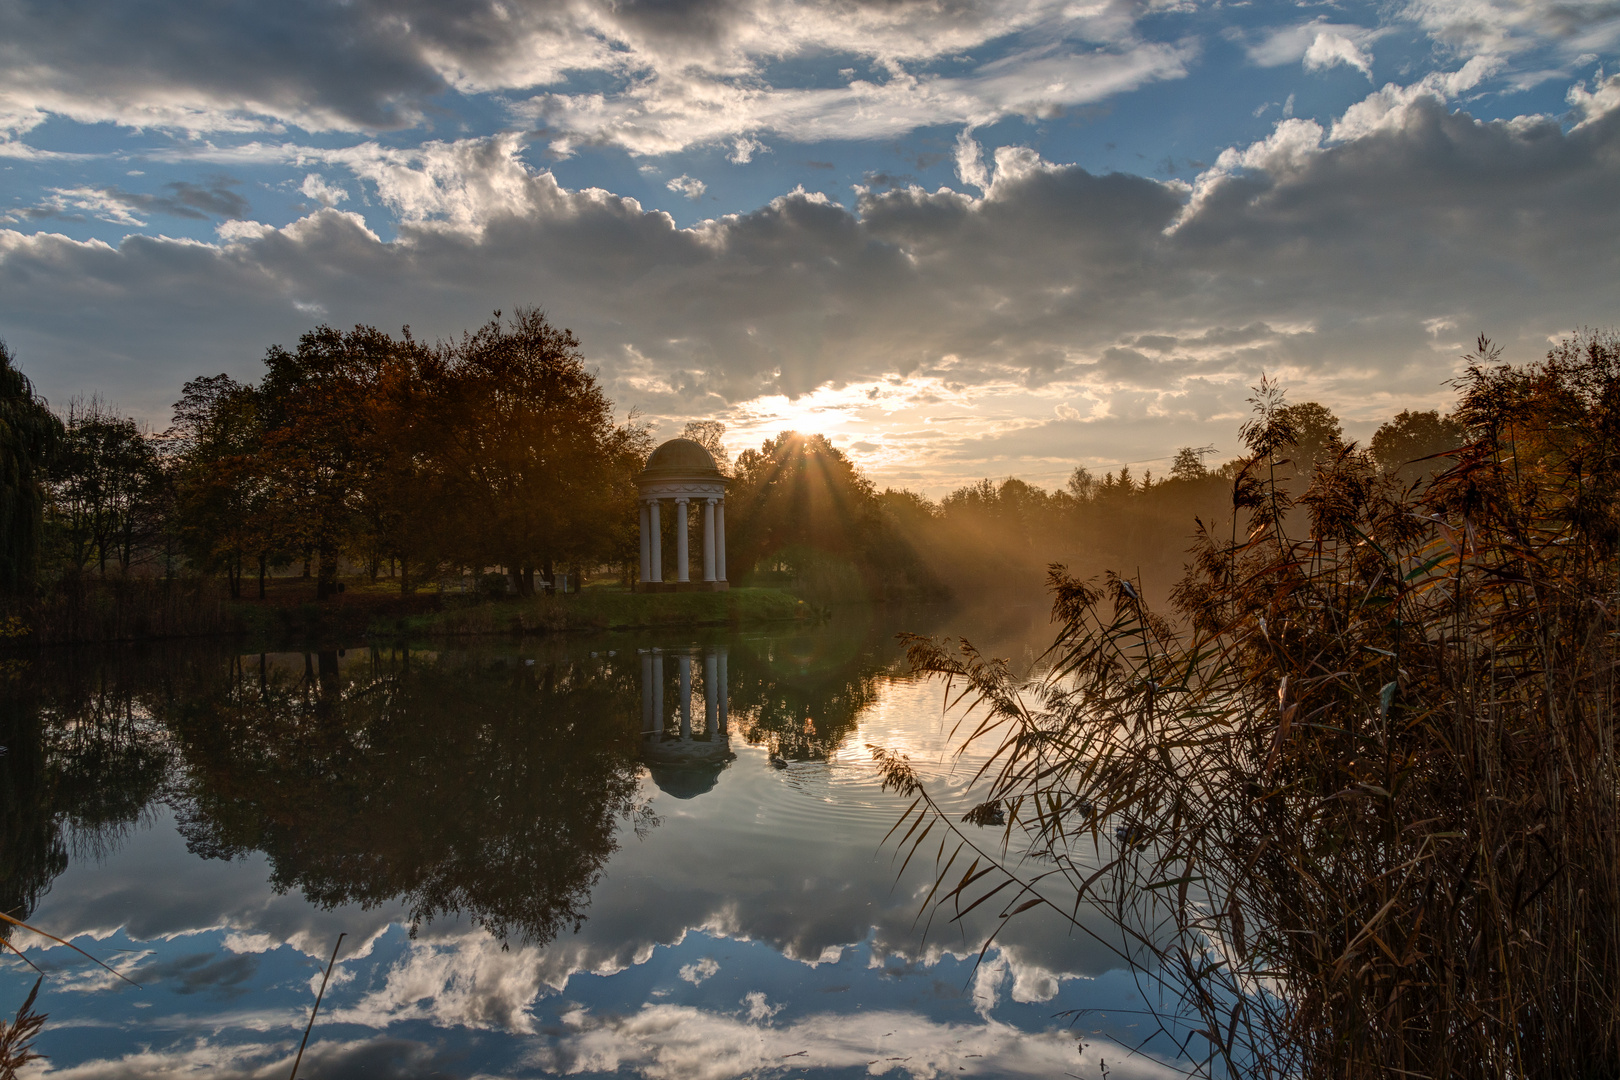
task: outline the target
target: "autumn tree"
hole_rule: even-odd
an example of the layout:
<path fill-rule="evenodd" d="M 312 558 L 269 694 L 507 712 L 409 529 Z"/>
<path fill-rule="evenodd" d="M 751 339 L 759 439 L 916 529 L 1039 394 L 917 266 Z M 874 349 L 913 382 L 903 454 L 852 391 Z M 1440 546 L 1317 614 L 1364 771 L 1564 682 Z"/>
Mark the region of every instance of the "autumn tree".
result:
<path fill-rule="evenodd" d="M 317 561 L 317 598 L 325 598 L 336 592 L 340 553 L 356 529 L 369 435 L 367 399 L 373 375 L 396 347 L 389 335 L 364 325 L 345 332 L 322 326 L 302 336 L 295 352 L 273 346 L 264 359 L 267 371 L 259 389 L 264 428 L 263 451 L 279 518 L 287 523 L 289 539 L 313 553 Z"/>
<path fill-rule="evenodd" d="M 538 309 L 520 309 L 509 319 L 495 318 L 451 348 L 435 436 L 464 523 L 467 547 L 478 563 L 506 565 L 522 595 L 532 595 L 536 570 L 552 582 L 557 564 L 593 557 L 612 544 L 616 529 L 635 517 L 634 476 L 651 447 L 646 432 L 632 423 L 615 424 L 612 404 L 585 365 L 578 341 L 570 330 L 553 328 Z"/>

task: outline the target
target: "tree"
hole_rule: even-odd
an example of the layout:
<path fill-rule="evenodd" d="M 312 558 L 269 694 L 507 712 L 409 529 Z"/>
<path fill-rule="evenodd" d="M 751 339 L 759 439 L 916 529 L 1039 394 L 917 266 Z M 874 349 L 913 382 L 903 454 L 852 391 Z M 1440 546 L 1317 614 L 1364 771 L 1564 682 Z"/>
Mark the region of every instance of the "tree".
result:
<path fill-rule="evenodd" d="M 1304 402 L 1298 404 L 1281 406 L 1277 411 L 1276 423 L 1279 431 L 1286 432 L 1281 437 L 1290 440 L 1285 444 L 1293 447 L 1292 458 L 1296 472 L 1303 473 L 1311 471 L 1329 451 L 1342 446 L 1343 441 L 1341 424 L 1337 417 L 1324 406 L 1316 402 Z"/>
<path fill-rule="evenodd" d="M 123 417 L 94 397 L 88 402 L 70 402 L 60 446 L 52 461 L 50 517 L 62 542 L 62 552 L 71 570 L 81 573 L 93 564 L 104 578 L 110 558 L 127 573 L 140 545 L 155 535 L 160 522 L 160 497 L 165 479 L 154 442 L 132 418 Z"/>
<path fill-rule="evenodd" d="M 1204 464 L 1201 453 L 1193 447 L 1184 446 L 1177 451 L 1170 470 L 1170 477 L 1175 480 L 1194 481 L 1202 479 L 1209 474 Z"/>
<path fill-rule="evenodd" d="M 614 547 L 635 515 L 635 476 L 650 449 L 646 431 L 633 423 L 615 425 L 612 404 L 585 366 L 577 338 L 568 329 L 555 329 L 537 309 L 519 309 L 508 322 L 496 317 L 452 348 L 436 440 L 466 525 L 465 541 L 476 563 L 506 565 L 523 595 L 532 594 L 536 569 L 552 581 L 557 562 L 595 557 Z"/>
<path fill-rule="evenodd" d="M 815 554 L 847 557 L 867 552 L 883 533 L 874 485 L 824 435 L 804 435 L 789 431 L 739 455 L 733 485 L 728 495 L 728 564 L 739 578 L 764 561 L 780 561 L 797 571 Z"/>
<path fill-rule="evenodd" d="M 37 570 L 45 503 L 45 483 L 51 454 L 61 436 L 61 423 L 34 393 L 30 380 L 17 368 L 8 347 L 0 341 L 0 595 L 20 593 L 31 587 Z"/>
<path fill-rule="evenodd" d="M 303 546 L 318 558 L 317 597 L 323 599 L 336 593 L 339 555 L 356 533 L 359 495 L 363 483 L 370 414 L 366 406 L 372 375 L 396 347 L 389 335 L 365 325 L 344 333 L 323 325 L 302 336 L 295 353 L 273 346 L 264 360 L 268 370 L 260 386 L 264 457 L 278 517 L 287 523 L 290 541 Z"/>
<path fill-rule="evenodd" d="M 1468 439 L 1465 426 L 1453 416 L 1443 416 L 1436 410 L 1418 412 L 1404 410 L 1373 433 L 1369 446 L 1374 458 L 1385 472 L 1400 475 L 1403 479 L 1412 480 L 1441 471 L 1449 466 L 1449 460 L 1434 457 L 1459 447 Z"/>
<path fill-rule="evenodd" d="M 174 408 L 172 425 L 167 435 L 175 457 L 175 513 L 181 546 L 193 564 L 208 572 L 225 571 L 232 598 L 239 598 L 245 563 L 250 559 L 257 562 L 259 596 L 263 598 L 269 564 L 275 557 L 283 530 L 276 516 L 263 453 L 262 401 L 257 390 L 224 374 L 187 381 Z"/>
<path fill-rule="evenodd" d="M 732 471 L 729 453 L 723 443 L 725 428 L 724 423 L 716 420 L 689 421 L 683 429 L 681 437 L 697 442 L 709 451 L 720 471 L 726 475 L 730 475 Z"/>
<path fill-rule="evenodd" d="M 1095 495 L 1098 483 L 1089 470 L 1082 466 L 1077 466 L 1068 479 L 1066 486 L 1068 493 L 1078 502 L 1084 503 L 1090 501 Z"/>

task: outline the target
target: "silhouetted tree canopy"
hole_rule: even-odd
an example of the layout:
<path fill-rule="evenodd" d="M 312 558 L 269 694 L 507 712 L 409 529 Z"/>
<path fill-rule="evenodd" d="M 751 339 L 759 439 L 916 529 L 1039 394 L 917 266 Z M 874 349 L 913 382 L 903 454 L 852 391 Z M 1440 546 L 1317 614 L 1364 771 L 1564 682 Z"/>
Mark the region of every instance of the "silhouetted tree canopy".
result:
<path fill-rule="evenodd" d="M 37 569 L 46 501 L 45 480 L 51 454 L 61 434 L 61 422 L 34 393 L 31 381 L 16 367 L 8 347 L 0 341 L 0 595 L 26 590 L 32 583 Z"/>

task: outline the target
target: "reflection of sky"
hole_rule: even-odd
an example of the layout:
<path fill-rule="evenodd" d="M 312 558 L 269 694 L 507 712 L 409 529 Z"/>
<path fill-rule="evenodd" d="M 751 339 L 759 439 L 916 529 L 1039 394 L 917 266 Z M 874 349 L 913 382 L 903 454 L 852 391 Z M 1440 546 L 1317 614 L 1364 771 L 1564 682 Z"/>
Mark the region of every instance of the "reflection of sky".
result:
<path fill-rule="evenodd" d="M 976 971 L 973 959 L 991 923 L 935 924 L 925 942 L 915 922 L 929 867 L 913 867 L 897 882 L 894 850 L 880 845 L 902 805 L 879 789 L 865 745 L 905 748 L 948 801 L 966 806 L 972 762 L 951 759 L 935 686 L 880 677 L 877 698 L 830 760 L 772 768 L 762 747 L 742 746 L 712 792 L 676 800 L 642 779 L 660 823 L 640 838 L 628 827 L 592 896 L 583 927 L 542 949 L 501 943 L 459 920 L 425 925 L 412 940 L 396 910 L 347 907 L 325 912 L 266 887 L 270 867 L 259 853 L 231 862 L 195 859 L 164 812 L 98 865 L 79 861 L 57 880 L 33 918 L 126 971 L 143 989 L 123 986 L 59 948 L 29 953 L 51 971 L 40 1005 L 52 1016 L 41 1045 L 54 1071 L 77 1077 L 167 1076 L 202 1067 L 226 1076 L 286 1069 L 332 941 L 340 930 L 349 935 L 317 1028 L 307 1075 L 514 1075 L 619 1072 L 652 1077 L 731 1076 L 818 1071 L 827 1075 L 1053 1075 L 1105 1057 L 1115 1075 L 1153 1072 L 1145 1058 L 1125 1065 L 1117 1042 L 1137 1043 L 1150 1028 L 1135 986 L 1103 950 L 1052 919 L 1020 917 Z M 12 962 L 3 978 L 9 994 L 26 993 L 26 970 Z M 1056 1014 L 1091 1009 L 1075 1023 Z"/>

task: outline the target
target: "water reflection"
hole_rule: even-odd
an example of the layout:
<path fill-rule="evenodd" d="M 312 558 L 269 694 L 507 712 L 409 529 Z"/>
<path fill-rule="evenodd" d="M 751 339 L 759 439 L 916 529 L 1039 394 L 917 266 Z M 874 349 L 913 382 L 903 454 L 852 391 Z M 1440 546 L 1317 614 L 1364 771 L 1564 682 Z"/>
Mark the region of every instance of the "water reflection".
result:
<path fill-rule="evenodd" d="M 671 651 L 660 648 L 640 649 L 641 693 L 641 733 L 640 754 L 658 788 L 675 798 L 690 799 L 714 789 L 721 773 L 736 756 L 731 750 L 728 727 L 729 706 L 727 693 L 728 657 L 725 645 Z M 702 729 L 695 729 L 693 717 L 694 667 L 700 672 L 698 690 L 703 705 Z M 677 671 L 674 700 L 677 711 L 673 718 L 666 711 L 666 691 L 670 665 Z"/>
<path fill-rule="evenodd" d="M 928 621 L 907 616 L 738 633 L 721 630 L 489 643 L 436 650 L 333 649 L 237 656 L 207 648 L 37 658 L 0 704 L 5 754 L 0 896 L 69 936 L 94 933 L 98 952 L 127 957 L 141 995 L 105 987 L 57 993 L 48 1006 L 72 1034 L 44 1047 L 58 1069 L 116 1057 L 129 1077 L 162 1074 L 127 1057 L 136 1045 L 170 1046 L 172 1071 L 206 1066 L 224 1077 L 269 1075 L 283 1034 L 295 1046 L 308 1013 L 307 978 L 341 929 L 356 947 L 328 995 L 326 1040 L 439 1048 L 484 1076 L 601 1070 L 663 1075 L 758 1075 L 809 1046 L 788 1064 L 854 1077 L 909 1030 L 920 1063 L 937 1043 L 956 1056 L 926 1067 L 1003 1075 L 1050 1075 L 1075 1045 L 1065 1034 L 1048 1036 L 1040 1065 L 1018 1066 L 1021 1030 L 1044 1032 L 1059 1009 L 1088 1004 L 1109 961 L 1060 926 L 1029 919 L 1008 930 L 982 970 L 972 964 L 993 923 L 974 915 L 919 943 L 915 881 L 899 883 L 882 840 L 901 807 L 881 791 L 862 744 L 901 745 L 942 779 L 941 796 L 969 801 L 941 734 L 938 690 L 901 679 L 894 629 L 928 630 Z M 979 633 L 991 651 L 1018 659 L 1022 642 Z"/>
<path fill-rule="evenodd" d="M 190 851 L 208 858 L 233 858 L 257 849 L 269 856 L 276 891 L 296 889 L 321 907 L 403 901 L 413 927 L 451 913 L 464 913 L 496 935 L 544 945 L 566 927 L 578 928 L 603 865 L 617 847 L 617 824 L 624 817 L 650 828 L 650 812 L 635 803 L 634 732 L 623 722 L 636 687 L 616 665 L 571 663 L 552 657 L 523 663 L 504 657 L 369 650 L 346 659 L 335 652 L 258 658 L 256 672 L 237 665 L 230 680 L 205 696 L 179 703 L 165 715 L 180 762 L 172 800 Z"/>

